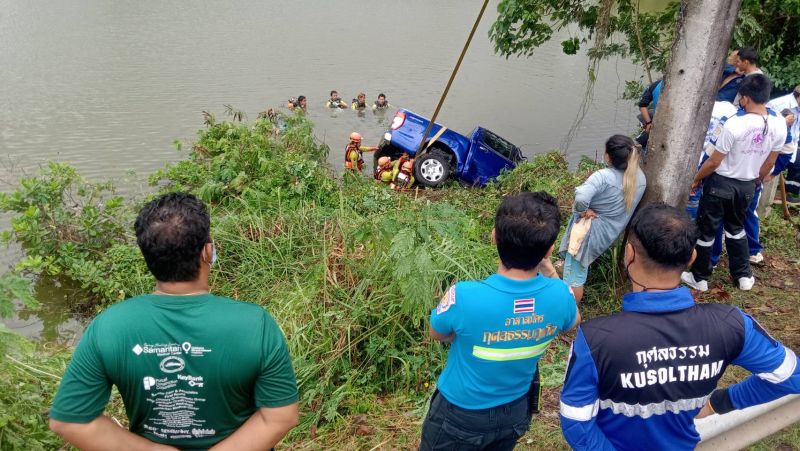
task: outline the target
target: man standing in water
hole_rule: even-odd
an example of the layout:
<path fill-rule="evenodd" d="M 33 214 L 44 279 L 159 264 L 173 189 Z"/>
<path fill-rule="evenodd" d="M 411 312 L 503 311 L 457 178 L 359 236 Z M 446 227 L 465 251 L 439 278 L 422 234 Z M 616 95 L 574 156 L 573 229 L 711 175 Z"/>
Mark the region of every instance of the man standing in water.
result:
<path fill-rule="evenodd" d="M 326 107 L 333 109 L 337 108 L 344 109 L 348 108 L 348 106 L 343 100 L 339 98 L 338 92 L 335 90 L 330 91 L 330 100 L 326 103 Z"/>
<path fill-rule="evenodd" d="M 137 241 L 147 265 L 157 282 L 153 293 L 132 298 L 110 307 L 95 318 L 86 330 L 63 377 L 49 413 L 51 429 L 71 444 L 83 450 L 120 449 L 168 449 L 183 448 L 225 450 L 264 450 L 273 447 L 298 421 L 298 392 L 290 358 L 282 332 L 269 314 L 260 306 L 214 295 L 209 292 L 209 272 L 216 259 L 216 251 L 210 235 L 210 219 L 205 205 L 191 194 L 171 193 L 153 200 L 142 209 L 135 223 Z M 128 431 L 103 414 L 110 397 L 112 385 L 116 385 L 122 397 L 130 422 Z"/>
<path fill-rule="evenodd" d="M 518 439 L 528 430 L 539 393 L 532 389 L 538 361 L 558 333 L 574 328 L 580 321 L 575 299 L 567 285 L 557 277 L 549 259 L 560 228 L 560 214 L 556 199 L 544 192 L 527 193 L 506 197 L 498 208 L 493 233 L 500 261 L 497 273 L 484 280 L 459 282 L 450 288 L 430 315 L 430 334 L 433 339 L 452 344 L 423 426 L 420 450 L 480 449 L 509 450 L 514 448 Z"/>
<path fill-rule="evenodd" d="M 391 107 L 391 106 L 386 98 L 385 94 L 381 93 L 380 93 L 377 98 L 372 107 L 373 112 L 374 111 L 380 111 L 385 110 Z"/>
<path fill-rule="evenodd" d="M 358 111 L 362 111 L 366 109 L 367 108 L 366 99 L 366 95 L 364 92 L 360 92 L 362 93 L 359 93 L 356 99 L 353 99 L 351 107 L 354 110 Z"/>
<path fill-rule="evenodd" d="M 345 170 L 361 173 L 364 165 L 363 152 L 370 152 L 378 150 L 378 147 L 374 146 L 362 146 L 362 136 L 356 132 L 352 132 L 350 135 L 350 141 L 346 147 L 345 152 Z"/>

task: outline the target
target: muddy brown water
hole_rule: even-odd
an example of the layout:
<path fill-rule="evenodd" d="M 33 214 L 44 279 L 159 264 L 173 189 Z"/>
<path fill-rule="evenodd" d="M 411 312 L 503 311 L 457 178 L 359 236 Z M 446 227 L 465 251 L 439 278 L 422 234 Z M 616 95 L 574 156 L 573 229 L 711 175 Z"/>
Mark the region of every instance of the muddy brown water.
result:
<path fill-rule="evenodd" d="M 250 121 L 266 108 L 282 106 L 289 96 L 307 95 L 317 138 L 331 145 L 331 162 L 339 166 L 347 135 L 355 130 L 364 134 L 366 143 L 377 143 L 394 113 L 358 115 L 351 110 L 332 112 L 323 107 L 332 88 L 348 101 L 364 90 L 370 103 L 383 91 L 392 105 L 430 116 L 479 9 L 480 1 L 426 0 L 358 2 L 343 0 L 304 2 L 289 0 L 213 2 L 209 0 L 113 2 L 97 0 L 48 1 L 42 0 L 0 0 L 0 177 L 2 190 L 9 191 L 19 175 L 34 172 L 45 160 L 67 161 L 92 180 L 115 178 L 122 192 L 133 196 L 146 190 L 145 175 L 182 156 L 171 146 L 174 139 L 189 143 L 202 123 L 201 110 L 208 110 L 223 120 L 225 103 L 244 111 Z M 503 58 L 494 54 L 486 33 L 497 14 L 495 0 L 484 18 L 438 120 L 450 128 L 466 134 L 479 124 L 519 145 L 527 156 L 561 146 L 581 103 L 587 76 L 586 55 L 565 56 L 557 39 L 537 50 L 532 58 Z M 642 77 L 641 70 L 624 60 L 603 61 L 594 92 L 594 101 L 566 153 L 574 163 L 582 155 L 595 156 L 606 137 L 614 133 L 630 133 L 636 125 L 634 104 L 620 99 L 626 80 Z M 5 323 L 27 336 L 47 340 L 73 340 L 83 324 L 66 313 L 70 295 L 51 284 L 39 283 L 36 296 L 46 305 L 39 313 L 24 311 Z M 0 252 L 0 265 L 5 269 L 20 256 L 14 247 Z M 643 6 L 651 7 L 666 3 L 652 0 Z"/>

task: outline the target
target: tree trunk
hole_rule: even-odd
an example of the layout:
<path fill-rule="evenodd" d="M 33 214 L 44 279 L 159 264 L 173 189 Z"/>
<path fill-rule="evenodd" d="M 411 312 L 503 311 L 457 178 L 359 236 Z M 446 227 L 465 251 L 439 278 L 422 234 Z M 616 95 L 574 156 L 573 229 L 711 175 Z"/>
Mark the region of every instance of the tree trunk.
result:
<path fill-rule="evenodd" d="M 644 202 L 662 201 L 675 206 L 684 207 L 697 166 L 729 47 L 741 0 L 682 0 L 671 58 L 664 76 L 664 85 L 661 92 L 648 145 L 648 152 L 644 165 L 648 185 Z"/>
<path fill-rule="evenodd" d="M 759 218 L 764 219 L 771 213 L 772 203 L 775 197 L 779 183 L 779 177 L 774 177 L 771 181 L 767 182 L 762 185 L 762 191 L 756 211 Z"/>

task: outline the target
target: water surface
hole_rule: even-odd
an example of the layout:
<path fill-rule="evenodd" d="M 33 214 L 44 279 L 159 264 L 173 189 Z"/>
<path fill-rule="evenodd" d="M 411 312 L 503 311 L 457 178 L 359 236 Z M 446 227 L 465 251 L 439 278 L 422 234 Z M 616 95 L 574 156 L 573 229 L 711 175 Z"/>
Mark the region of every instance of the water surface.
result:
<path fill-rule="evenodd" d="M 347 101 L 363 90 L 371 103 L 380 91 L 394 104 L 427 116 L 432 113 L 481 4 L 480 0 L 326 1 L 273 0 L 269 1 L 143 0 L 132 2 L 97 0 L 0 0 L 0 179 L 11 184 L 20 174 L 32 172 L 48 159 L 69 162 L 90 179 L 116 178 L 123 193 L 135 195 L 148 188 L 141 183 L 147 174 L 182 156 L 171 146 L 174 139 L 189 143 L 202 123 L 201 111 L 208 110 L 223 120 L 225 103 L 244 111 L 250 121 L 267 108 L 283 105 L 289 96 L 307 95 L 317 137 L 332 147 L 331 162 L 340 166 L 348 133 L 361 131 L 367 144 L 377 144 L 390 118 L 368 113 L 361 118 L 350 110 L 331 113 L 322 106 L 333 88 Z M 496 0 L 488 9 L 438 121 L 464 134 L 481 124 L 515 143 L 528 155 L 560 146 L 581 104 L 586 78 L 586 55 L 565 56 L 557 39 L 537 50 L 533 57 L 503 59 L 494 54 L 486 32 L 496 16 Z M 594 101 L 567 153 L 573 163 L 582 155 L 595 156 L 606 138 L 613 133 L 630 133 L 635 126 L 634 104 L 619 100 L 626 80 L 641 77 L 641 71 L 627 61 L 604 61 L 596 83 Z M 53 339 L 55 320 L 25 312 L 12 324 L 28 336 Z M 61 314 L 64 296 L 41 288 L 37 296 L 55 307 L 45 309 L 41 315 Z M 8 267 L 19 255 L 13 248 L 0 253 L 0 265 Z"/>

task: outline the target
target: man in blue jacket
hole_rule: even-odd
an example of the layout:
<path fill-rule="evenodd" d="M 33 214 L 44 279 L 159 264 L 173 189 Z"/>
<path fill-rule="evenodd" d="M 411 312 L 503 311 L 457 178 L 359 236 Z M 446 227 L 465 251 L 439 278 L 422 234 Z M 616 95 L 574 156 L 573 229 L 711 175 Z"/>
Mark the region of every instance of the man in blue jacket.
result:
<path fill-rule="evenodd" d="M 650 204 L 639 211 L 630 226 L 623 260 L 634 291 L 623 296 L 621 313 L 588 321 L 580 326 L 574 341 L 561 398 L 561 426 L 566 439 L 575 450 L 653 449 L 692 450 L 700 440 L 693 419 L 716 413 L 723 413 L 770 401 L 788 394 L 800 392 L 800 371 L 795 353 L 774 339 L 752 318 L 736 307 L 722 304 L 696 304 L 687 288 L 681 286 L 680 273 L 695 257 L 696 228 L 686 213 L 665 204 Z M 729 363 L 741 366 L 754 374 L 743 381 L 723 389 L 715 389 Z"/>

